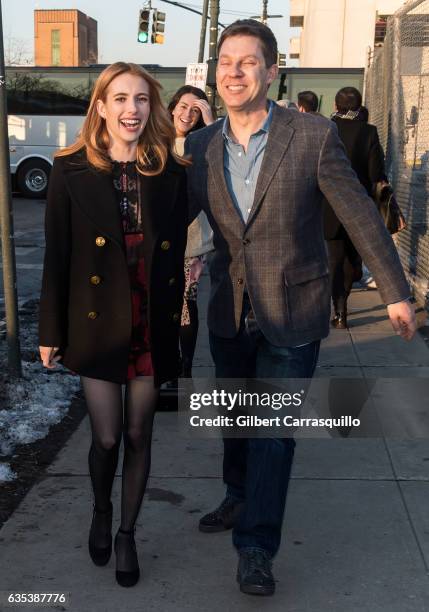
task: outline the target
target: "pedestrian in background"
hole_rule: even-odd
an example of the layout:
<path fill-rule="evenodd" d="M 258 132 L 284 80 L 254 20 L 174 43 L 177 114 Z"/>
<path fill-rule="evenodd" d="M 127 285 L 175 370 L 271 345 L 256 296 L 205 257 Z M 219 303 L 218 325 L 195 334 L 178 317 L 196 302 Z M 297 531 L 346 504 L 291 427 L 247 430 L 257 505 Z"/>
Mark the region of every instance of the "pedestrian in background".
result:
<path fill-rule="evenodd" d="M 377 182 L 386 180 L 384 165 L 384 155 L 379 139 L 376 127 L 367 123 L 368 112 L 362 105 L 362 97 L 359 91 L 353 87 L 344 87 L 337 92 L 335 99 L 335 111 L 331 118 L 335 122 L 339 136 L 344 146 L 352 167 L 367 194 L 372 197 L 374 187 Z M 353 243 L 347 230 L 338 217 L 330 202 L 325 198 L 324 203 L 324 231 L 328 246 L 332 299 L 334 311 L 334 317 L 331 322 L 333 328 L 342 329 L 347 328 L 347 301 L 352 288 L 353 282 L 361 280 L 362 274 L 362 260 Z M 359 199 L 351 203 L 356 208 L 354 213 L 364 229 L 367 220 L 362 214 Z"/>
<path fill-rule="evenodd" d="M 207 253 L 213 250 L 212 233 L 205 213 L 201 212 L 188 228 L 188 233 L 184 267 L 185 279 L 185 287 L 183 308 L 181 317 L 180 342 L 182 369 L 181 375 L 188 378 L 192 377 L 192 367 L 198 333 L 199 322 L 197 300 L 199 279 L 204 269 Z M 176 92 L 168 105 L 168 109 L 174 125 L 176 135 L 175 144 L 176 153 L 183 156 L 185 139 L 188 134 L 213 123 L 215 119 L 206 95 L 201 89 L 188 85 L 184 85 Z"/>
<path fill-rule="evenodd" d="M 46 212 L 46 242 L 39 322 L 40 355 L 45 367 L 53 368 L 59 360 L 69 369 L 80 375 L 91 422 L 92 441 L 89 453 L 89 468 L 95 501 L 88 543 L 90 556 L 96 565 L 107 565 L 112 551 L 112 509 L 111 494 L 122 436 L 124 441 L 120 526 L 115 538 L 116 578 L 121 587 L 133 586 L 139 578 L 139 566 L 134 536 L 136 523 L 150 470 L 153 419 L 160 384 L 177 376 L 179 367 L 178 340 L 184 288 L 183 267 L 187 228 L 187 197 L 185 163 L 174 151 L 175 133 L 161 100 L 159 83 L 139 65 L 119 62 L 106 68 L 97 79 L 80 136 L 74 144 L 56 154 L 50 179 Z M 125 401 L 121 398 L 125 384 Z"/>
<path fill-rule="evenodd" d="M 319 108 L 319 101 L 318 96 L 313 92 L 309 90 L 298 93 L 298 111 L 306 113 L 321 114 L 318 112 Z"/>

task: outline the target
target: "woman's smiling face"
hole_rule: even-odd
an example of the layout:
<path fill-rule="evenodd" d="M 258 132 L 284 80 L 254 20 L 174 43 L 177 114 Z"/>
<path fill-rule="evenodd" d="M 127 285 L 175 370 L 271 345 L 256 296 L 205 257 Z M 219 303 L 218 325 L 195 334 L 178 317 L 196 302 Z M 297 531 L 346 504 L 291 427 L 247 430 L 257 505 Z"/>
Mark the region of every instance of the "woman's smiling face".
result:
<path fill-rule="evenodd" d="M 199 99 L 198 97 L 191 93 L 187 93 L 182 96 L 172 112 L 173 121 L 177 137 L 183 137 L 197 124 L 201 116 L 200 110 L 193 105 L 195 101 Z"/>
<path fill-rule="evenodd" d="M 97 105 L 98 114 L 106 120 L 106 127 L 110 137 L 116 143 L 130 144 L 138 141 L 145 128 L 150 112 L 150 92 L 149 85 L 144 78 L 130 73 L 123 73 L 112 80 L 107 89 L 105 102 L 98 100 Z"/>

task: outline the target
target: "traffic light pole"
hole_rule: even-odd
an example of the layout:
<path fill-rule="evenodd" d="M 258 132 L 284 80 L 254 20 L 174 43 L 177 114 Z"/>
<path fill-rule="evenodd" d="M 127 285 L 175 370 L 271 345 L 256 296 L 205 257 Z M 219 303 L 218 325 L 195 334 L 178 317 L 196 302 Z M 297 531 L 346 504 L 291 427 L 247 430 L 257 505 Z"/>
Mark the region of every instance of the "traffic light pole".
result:
<path fill-rule="evenodd" d="M 3 276 L 5 303 L 7 341 L 8 351 L 8 369 L 11 377 L 22 377 L 22 370 L 19 335 L 19 326 L 16 269 L 14 241 L 12 204 L 10 178 L 10 165 L 7 118 L 6 86 L 3 39 L 1 0 L 0 1 L 0 216 Z"/>
<path fill-rule="evenodd" d="M 200 39 L 199 53 L 198 58 L 198 63 L 203 63 L 204 59 L 204 53 L 206 37 L 207 24 L 208 14 L 209 0 L 204 0 L 202 12 L 201 30 Z"/>
<path fill-rule="evenodd" d="M 217 51 L 218 29 L 218 24 L 220 5 L 220 0 L 210 0 L 210 27 L 209 50 L 209 62 L 215 63 L 217 59 Z M 209 84 L 207 92 L 210 104 L 214 105 L 216 92 L 216 86 L 213 84 Z"/>
<path fill-rule="evenodd" d="M 263 6 L 261 19 L 262 23 L 266 25 L 268 20 L 268 7 L 267 9 L 268 4 L 268 0 L 263 0 Z"/>

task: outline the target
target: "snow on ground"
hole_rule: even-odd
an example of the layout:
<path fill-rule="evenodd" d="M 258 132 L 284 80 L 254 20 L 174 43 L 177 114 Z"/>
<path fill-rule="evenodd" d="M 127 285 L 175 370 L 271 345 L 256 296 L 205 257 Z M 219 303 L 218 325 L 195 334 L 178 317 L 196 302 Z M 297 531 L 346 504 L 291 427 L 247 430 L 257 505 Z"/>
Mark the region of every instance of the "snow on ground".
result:
<path fill-rule="evenodd" d="M 17 477 L 16 473 L 12 471 L 8 463 L 0 463 L 0 482 L 9 482 L 15 480 Z"/>
<path fill-rule="evenodd" d="M 12 455 L 15 445 L 29 443 L 46 436 L 50 426 L 61 421 L 67 412 L 73 394 L 78 391 L 80 385 L 78 377 L 63 373 L 64 370 L 53 373 L 44 370 L 40 362 L 33 363 L 23 362 L 23 379 L 8 383 L 2 393 L 6 398 L 7 407 L 0 410 L 0 455 Z"/>
<path fill-rule="evenodd" d="M 32 360 L 22 361 L 23 378 L 12 381 L 8 380 L 6 367 L 5 342 L 0 342 L 0 369 L 0 481 L 11 480 L 15 477 L 14 473 L 7 462 L 8 457 L 12 455 L 16 446 L 22 444 L 28 444 L 44 437 L 48 434 L 50 426 L 60 422 L 67 413 L 73 396 L 80 389 L 80 381 L 78 376 L 71 375 L 61 366 L 54 370 L 48 370 L 43 367 L 38 357 L 37 342 L 37 318 L 33 313 L 29 320 L 23 321 L 21 328 L 21 340 L 24 347 L 23 358 L 27 352 Z"/>

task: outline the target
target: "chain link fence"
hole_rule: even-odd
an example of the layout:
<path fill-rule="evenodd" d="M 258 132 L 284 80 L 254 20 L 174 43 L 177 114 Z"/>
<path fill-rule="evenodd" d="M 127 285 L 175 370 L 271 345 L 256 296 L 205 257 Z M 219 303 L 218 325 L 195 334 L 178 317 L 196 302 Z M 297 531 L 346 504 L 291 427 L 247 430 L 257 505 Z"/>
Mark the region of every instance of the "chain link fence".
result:
<path fill-rule="evenodd" d="M 383 47 L 376 48 L 366 72 L 365 85 L 365 103 L 369 110 L 369 121 L 378 128 L 381 143 L 386 155 L 386 168 L 389 179 L 394 188 L 398 202 L 407 220 L 407 228 L 396 236 L 395 240 L 405 270 L 417 300 L 429 309 L 429 234 L 428 230 L 429 158 L 429 0 L 410 0 L 389 19 Z"/>

